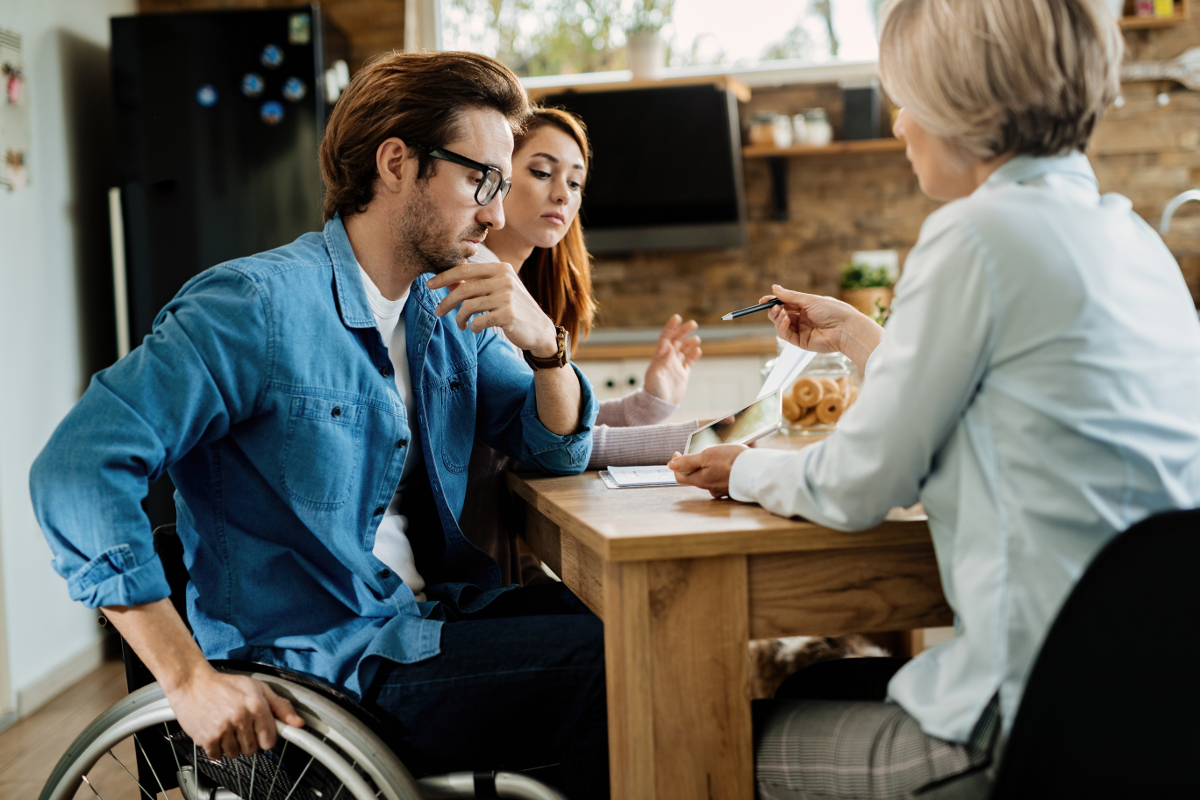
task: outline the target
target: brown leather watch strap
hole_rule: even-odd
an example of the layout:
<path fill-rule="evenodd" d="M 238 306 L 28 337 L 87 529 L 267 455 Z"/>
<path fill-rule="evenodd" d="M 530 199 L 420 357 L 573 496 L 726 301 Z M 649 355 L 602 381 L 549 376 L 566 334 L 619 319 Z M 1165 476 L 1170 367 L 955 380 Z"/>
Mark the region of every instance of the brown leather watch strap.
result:
<path fill-rule="evenodd" d="M 558 352 L 552 357 L 536 357 L 528 350 L 522 351 L 526 361 L 534 370 L 560 368 L 568 363 L 570 350 L 569 345 L 569 334 L 563 326 L 556 326 L 556 333 Z"/>

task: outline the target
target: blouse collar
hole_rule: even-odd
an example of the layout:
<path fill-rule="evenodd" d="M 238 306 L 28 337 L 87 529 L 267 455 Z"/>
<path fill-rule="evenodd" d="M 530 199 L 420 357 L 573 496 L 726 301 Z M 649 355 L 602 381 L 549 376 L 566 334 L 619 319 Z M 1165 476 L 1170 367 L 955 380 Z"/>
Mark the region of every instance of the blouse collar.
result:
<path fill-rule="evenodd" d="M 1084 178 L 1098 191 L 1098 182 L 1086 155 L 1078 151 L 1071 151 L 1065 154 L 1050 156 L 1017 155 L 997 169 L 989 176 L 983 185 L 994 188 L 1011 183 L 1023 183 L 1052 174 L 1061 174 Z"/>

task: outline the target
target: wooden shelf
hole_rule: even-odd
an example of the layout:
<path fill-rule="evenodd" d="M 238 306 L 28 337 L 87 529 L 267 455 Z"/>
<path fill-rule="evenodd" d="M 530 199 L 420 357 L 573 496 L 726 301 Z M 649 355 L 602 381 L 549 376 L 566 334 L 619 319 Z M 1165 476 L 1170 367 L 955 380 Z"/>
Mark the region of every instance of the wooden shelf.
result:
<path fill-rule="evenodd" d="M 714 75 L 712 76 L 685 76 L 665 78 L 653 80 L 633 79 L 598 83 L 566 84 L 553 86 L 539 86 L 527 89 L 527 93 L 532 101 L 539 102 L 547 96 L 555 94 L 586 93 L 619 90 L 631 90 L 672 86 L 697 85 L 715 85 L 720 88 L 731 90 L 740 102 L 748 102 L 751 97 L 751 90 L 747 85 L 731 75 Z M 562 76 L 568 79 L 572 76 Z"/>
<path fill-rule="evenodd" d="M 1123 16 L 1119 21 L 1120 27 L 1125 30 L 1154 29 L 1172 27 L 1182 24 L 1190 18 L 1190 0 L 1175 0 L 1175 14 L 1170 17 L 1141 17 L 1130 15 Z"/>
<path fill-rule="evenodd" d="M 815 146 L 805 145 L 782 147 L 748 145 L 743 147 L 743 157 L 748 158 L 789 157 L 802 157 L 822 155 L 836 155 L 877 152 L 897 152 L 905 150 L 906 144 L 903 140 L 894 138 L 875 139 L 848 141 L 837 141 L 825 146 Z"/>

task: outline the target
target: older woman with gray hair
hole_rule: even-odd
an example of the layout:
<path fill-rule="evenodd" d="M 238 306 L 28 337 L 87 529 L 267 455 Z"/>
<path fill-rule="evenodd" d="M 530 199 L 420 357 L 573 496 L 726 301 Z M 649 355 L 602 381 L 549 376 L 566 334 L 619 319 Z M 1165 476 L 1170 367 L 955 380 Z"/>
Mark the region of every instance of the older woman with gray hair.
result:
<path fill-rule="evenodd" d="M 938 797 L 963 797 L 986 791 L 1043 637 L 1065 597 L 1098 549 L 1117 532 L 1158 511 L 1200 506 L 1200 325 L 1178 267 L 1161 240 L 1120 195 L 1101 195 L 1084 151 L 1099 118 L 1117 93 L 1123 39 L 1102 0 L 889 0 L 882 14 L 879 69 L 888 94 L 903 106 L 895 126 L 925 194 L 948 203 L 929 217 L 904 267 L 887 330 L 837 300 L 773 288 L 785 304 L 770 311 L 779 336 L 809 350 L 844 352 L 865 370 L 862 392 L 832 437 L 796 452 L 721 446 L 672 460 L 680 481 L 846 531 L 874 527 L 892 507 L 925 503 L 947 599 L 956 614 L 956 637 L 881 675 L 888 660 L 843 662 L 802 670 L 764 707 L 756 707 L 757 781 L 760 798 L 897 798 L 936 788 Z"/>

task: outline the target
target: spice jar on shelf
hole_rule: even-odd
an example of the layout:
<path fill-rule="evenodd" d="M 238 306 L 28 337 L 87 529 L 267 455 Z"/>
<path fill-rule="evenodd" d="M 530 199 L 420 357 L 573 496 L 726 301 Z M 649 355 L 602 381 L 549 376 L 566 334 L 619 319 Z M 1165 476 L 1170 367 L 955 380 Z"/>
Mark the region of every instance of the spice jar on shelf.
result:
<path fill-rule="evenodd" d="M 763 111 L 754 115 L 749 122 L 748 139 L 751 145 L 774 147 L 786 147 L 792 145 L 792 124 L 790 118 L 774 111 Z"/>
<path fill-rule="evenodd" d="M 825 108 L 813 108 L 804 110 L 806 140 L 808 145 L 817 146 L 824 146 L 832 143 L 833 133 Z"/>
<path fill-rule="evenodd" d="M 861 375 L 851 361 L 841 353 L 818 354 L 792 385 L 785 390 L 782 397 L 783 433 L 805 435 L 830 433 L 835 429 L 839 419 L 856 400 L 861 382 Z"/>
<path fill-rule="evenodd" d="M 808 137 L 806 125 L 806 116 L 802 113 L 798 113 L 791 116 L 792 130 L 792 137 L 793 145 L 804 145 L 808 143 Z"/>

